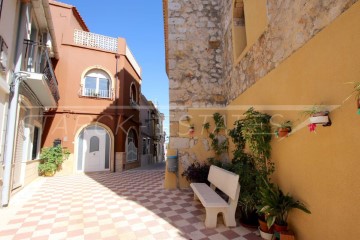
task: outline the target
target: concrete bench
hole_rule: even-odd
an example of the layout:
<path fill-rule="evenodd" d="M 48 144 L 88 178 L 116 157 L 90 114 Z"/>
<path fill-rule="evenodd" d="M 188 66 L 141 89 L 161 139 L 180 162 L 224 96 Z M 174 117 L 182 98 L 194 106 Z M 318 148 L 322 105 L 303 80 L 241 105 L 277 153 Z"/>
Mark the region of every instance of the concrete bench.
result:
<path fill-rule="evenodd" d="M 199 200 L 205 208 L 206 212 L 205 226 L 208 228 L 212 228 L 216 227 L 217 221 L 217 216 L 220 211 L 223 215 L 224 222 L 227 227 L 236 227 L 235 213 L 238 202 L 239 195 L 240 193 L 239 176 L 233 173 L 213 165 L 211 165 L 210 170 L 208 176 L 208 180 L 210 183 L 210 187 L 204 183 L 191 183 L 190 185 L 194 192 L 194 199 Z M 217 189 L 219 189 L 229 197 L 228 202 L 227 202 L 222 198 L 214 191 Z"/>

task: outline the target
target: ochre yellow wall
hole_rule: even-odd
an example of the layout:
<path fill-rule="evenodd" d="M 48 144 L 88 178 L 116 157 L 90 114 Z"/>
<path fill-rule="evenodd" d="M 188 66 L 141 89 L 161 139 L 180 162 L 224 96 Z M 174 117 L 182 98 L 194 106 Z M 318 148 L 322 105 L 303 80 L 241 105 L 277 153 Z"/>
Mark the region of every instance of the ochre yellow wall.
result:
<path fill-rule="evenodd" d="M 272 120 L 274 124 L 290 119 L 294 124 L 292 134 L 285 139 L 272 139 L 272 160 L 276 163 L 276 168 L 273 178 L 285 192 L 289 192 L 296 198 L 304 202 L 313 213 L 309 215 L 295 209 L 289 216 L 290 228 L 295 231 L 298 240 L 315 240 L 356 239 L 360 233 L 360 229 L 357 225 L 360 212 L 360 133 L 360 115 L 356 114 L 356 108 L 354 96 L 344 102 L 349 96 L 353 90 L 353 85 L 345 83 L 360 81 L 360 2 L 356 2 L 353 6 L 334 21 L 262 79 L 258 80 L 254 85 L 232 102 L 224 109 L 211 109 L 207 110 L 191 109 L 188 113 L 193 116 L 191 123 L 195 123 L 195 135 L 198 139 L 198 143 L 193 148 L 185 149 L 186 152 L 194 153 L 200 162 L 210 156 L 214 156 L 213 151 L 207 152 L 201 146 L 201 139 L 207 137 L 205 133 L 201 134 L 201 129 L 205 119 L 201 115 L 211 115 L 215 112 L 225 113 L 229 130 L 237 118 L 252 105 L 257 110 L 265 112 L 274 116 Z M 317 126 L 316 133 L 310 133 L 307 127 L 308 119 L 300 112 L 316 104 L 326 105 L 331 112 L 330 117 L 333 123 L 330 127 Z M 167 178 L 165 184 L 171 185 L 175 178 Z M 188 127 L 180 125 L 179 132 L 186 132 Z M 211 117 L 209 118 L 213 128 L 214 124 Z M 180 183 L 182 187 L 187 185 Z"/>
<path fill-rule="evenodd" d="M 236 65 L 246 54 L 253 45 L 256 42 L 267 27 L 268 23 L 267 10 L 267 0 L 244 0 L 245 27 L 235 27 L 233 24 L 232 33 L 234 35 L 233 42 L 233 50 L 234 58 Z M 235 7 L 233 3 L 232 8 Z"/>
<path fill-rule="evenodd" d="M 357 239 L 360 233 L 360 229 L 357 225 L 360 214 L 360 147 L 360 115 L 356 114 L 356 106 L 353 96 L 348 101 L 343 102 L 352 92 L 354 86 L 346 82 L 360 81 L 360 3 L 359 1 L 271 72 L 231 103 L 228 107 L 228 117 L 244 111 L 231 109 L 246 109 L 245 105 L 253 106 L 257 109 L 273 115 L 278 114 L 272 121 L 293 120 L 296 129 L 290 137 L 282 139 L 272 139 L 272 158 L 276 165 L 274 179 L 285 192 L 289 192 L 295 197 L 305 203 L 312 212 L 311 216 L 295 209 L 289 216 L 290 226 L 295 232 L 298 240 L 329 239 Z M 315 133 L 310 133 L 306 126 L 306 118 L 300 114 L 306 105 L 321 104 L 331 106 L 330 116 L 333 123 L 331 127 L 318 126 Z"/>
<path fill-rule="evenodd" d="M 267 14 L 267 8 L 266 4 L 267 0 L 244 0 L 246 34 L 247 41 L 250 46 L 254 44 L 258 39 L 259 37 L 264 31 L 268 23 Z"/>
<path fill-rule="evenodd" d="M 224 108 L 218 108 L 205 109 L 191 108 L 193 109 L 188 109 L 188 113 L 187 113 L 191 120 L 187 121 L 183 118 L 183 120 L 179 121 L 179 136 L 185 138 L 189 138 L 192 143 L 191 143 L 189 148 L 185 148 L 180 150 L 189 154 L 190 158 L 188 160 L 189 164 L 193 162 L 195 158 L 199 163 L 207 162 L 207 159 L 211 157 L 215 157 L 214 151 L 210 149 L 209 152 L 205 149 L 203 144 L 203 140 L 207 139 L 210 148 L 211 148 L 211 142 L 208 137 L 209 133 L 213 131 L 215 127 L 215 124 L 213 119 L 213 115 L 216 111 L 222 115 L 226 116 L 226 112 Z M 166 171 L 164 184 L 165 188 L 170 189 L 178 187 L 183 188 L 189 187 L 189 184 L 185 178 L 181 176 L 185 169 L 181 163 L 181 159 L 179 159 L 178 182 L 177 184 L 176 180 L 177 180 L 175 173 L 170 173 Z M 191 124 L 194 124 L 195 131 L 193 135 L 189 135 L 189 128 Z M 203 123 L 210 122 L 210 128 L 208 133 L 203 127 Z M 176 150 L 172 149 L 169 149 L 167 155 L 168 156 L 172 156 L 176 154 Z M 223 130 L 220 134 L 224 134 Z M 170 145 L 172 140 L 170 137 Z"/>

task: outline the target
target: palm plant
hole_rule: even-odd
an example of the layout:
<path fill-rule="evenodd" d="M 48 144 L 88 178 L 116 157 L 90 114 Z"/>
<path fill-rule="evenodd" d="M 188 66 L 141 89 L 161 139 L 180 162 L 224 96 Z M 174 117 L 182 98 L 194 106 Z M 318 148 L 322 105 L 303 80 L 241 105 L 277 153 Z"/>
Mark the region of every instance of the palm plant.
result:
<path fill-rule="evenodd" d="M 289 212 L 293 209 L 297 209 L 301 210 L 306 213 L 310 214 L 311 212 L 307 209 L 305 205 L 288 194 L 284 194 L 277 185 L 270 183 L 264 179 L 264 185 L 260 187 L 261 202 L 262 204 L 260 212 L 263 213 L 267 216 L 266 220 L 269 228 L 275 223 L 281 225 L 286 226 Z"/>

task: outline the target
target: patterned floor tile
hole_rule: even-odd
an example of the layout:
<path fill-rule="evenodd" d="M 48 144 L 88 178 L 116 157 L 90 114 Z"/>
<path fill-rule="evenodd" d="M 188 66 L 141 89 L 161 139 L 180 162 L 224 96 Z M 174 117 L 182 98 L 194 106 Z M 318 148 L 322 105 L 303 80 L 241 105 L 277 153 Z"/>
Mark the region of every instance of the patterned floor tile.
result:
<path fill-rule="evenodd" d="M 180 190 L 167 190 L 163 189 L 164 170 L 133 170 L 120 173 L 93 173 L 85 175 L 81 174 L 49 178 L 45 179 L 43 184 L 39 185 L 29 197 L 25 199 L 21 208 L 8 220 L 7 225 L 0 227 L 0 239 L 122 239 L 126 240 L 133 239 L 189 239 L 193 240 L 206 239 L 236 239 L 249 240 L 260 239 L 254 229 L 248 229 L 241 226 L 234 228 L 225 227 L 221 218 L 219 218 L 217 228 L 207 230 L 204 225 L 205 211 L 201 204 L 193 200 L 193 194 L 190 189 Z"/>

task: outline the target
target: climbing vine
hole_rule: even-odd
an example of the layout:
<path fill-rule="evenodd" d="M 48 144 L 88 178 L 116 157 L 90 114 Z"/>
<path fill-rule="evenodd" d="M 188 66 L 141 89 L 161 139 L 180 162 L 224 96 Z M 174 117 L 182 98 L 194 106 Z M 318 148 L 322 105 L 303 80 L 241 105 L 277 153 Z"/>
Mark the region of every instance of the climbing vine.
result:
<path fill-rule="evenodd" d="M 224 135 L 221 134 L 222 131 L 226 131 L 226 128 L 223 116 L 219 113 L 215 113 L 214 112 L 213 117 L 215 124 L 215 126 L 214 131 L 210 133 L 209 131 L 210 127 L 210 123 L 208 122 L 204 124 L 203 125 L 204 129 L 209 133 L 209 137 L 211 140 L 211 146 L 214 151 L 216 156 L 218 157 L 222 154 L 226 152 L 227 152 L 229 145 L 228 138 Z"/>

